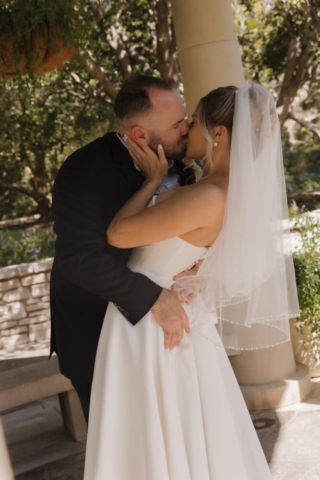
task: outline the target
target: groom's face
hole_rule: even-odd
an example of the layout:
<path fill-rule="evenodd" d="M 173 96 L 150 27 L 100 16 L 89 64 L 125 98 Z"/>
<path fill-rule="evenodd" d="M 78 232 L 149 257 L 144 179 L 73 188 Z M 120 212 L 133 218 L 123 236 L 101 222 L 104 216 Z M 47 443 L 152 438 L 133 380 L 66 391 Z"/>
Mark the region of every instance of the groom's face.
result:
<path fill-rule="evenodd" d="M 155 151 L 157 151 L 157 146 L 162 143 L 167 159 L 177 159 L 185 157 L 188 134 L 189 127 L 185 119 L 186 113 L 185 108 L 179 95 L 175 90 L 167 91 L 156 88 L 149 89 L 149 96 L 153 108 L 139 119 L 139 123 L 145 131 L 146 139 L 146 143 Z"/>

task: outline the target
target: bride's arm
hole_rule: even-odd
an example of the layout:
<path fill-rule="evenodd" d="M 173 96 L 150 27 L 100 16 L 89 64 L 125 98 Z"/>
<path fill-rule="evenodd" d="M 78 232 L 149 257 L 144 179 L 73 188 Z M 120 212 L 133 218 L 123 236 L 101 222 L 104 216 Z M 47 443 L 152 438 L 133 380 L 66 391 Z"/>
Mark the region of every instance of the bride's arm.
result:
<path fill-rule="evenodd" d="M 142 186 L 126 203 L 116 214 L 111 224 L 114 228 L 116 223 L 118 228 L 123 224 L 120 221 L 132 216 L 146 209 L 147 206 L 153 196 L 161 184 L 168 171 L 168 163 L 161 145 L 158 146 L 158 155 L 147 146 L 141 147 L 126 137 L 126 140 L 129 152 L 133 159 L 141 169 L 145 177 L 145 180 Z M 110 233 L 108 229 L 108 235 Z"/>
<path fill-rule="evenodd" d="M 147 147 L 142 148 L 132 145 L 133 142 L 127 141 L 129 150 L 133 157 L 139 152 L 139 164 L 146 175 L 146 180 L 143 185 L 116 214 L 107 231 L 107 237 L 108 243 L 119 248 L 130 248 L 162 241 L 198 229 L 210 226 L 214 231 L 216 225 L 217 235 L 221 228 L 224 211 L 224 199 L 222 193 L 214 186 L 206 183 L 191 187 L 183 188 L 175 195 L 168 199 L 163 201 L 156 205 L 146 209 L 148 203 L 160 184 L 164 174 L 164 167 L 167 163 L 162 149 L 158 150 L 159 158 Z M 156 163 L 162 164 L 162 169 Z"/>

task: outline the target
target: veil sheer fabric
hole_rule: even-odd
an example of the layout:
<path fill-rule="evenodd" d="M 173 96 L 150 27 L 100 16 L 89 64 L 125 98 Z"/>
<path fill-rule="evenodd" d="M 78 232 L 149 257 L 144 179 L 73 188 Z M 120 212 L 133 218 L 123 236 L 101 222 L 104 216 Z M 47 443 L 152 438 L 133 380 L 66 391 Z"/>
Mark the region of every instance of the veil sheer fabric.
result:
<path fill-rule="evenodd" d="M 223 228 L 213 247 L 209 248 L 196 278 L 186 277 L 178 281 L 182 289 L 196 282 L 202 284 L 197 304 L 202 304 L 204 309 L 215 322 L 225 349 L 248 350 L 270 347 L 290 340 L 289 318 L 300 316 L 291 248 L 288 242 L 289 232 L 288 212 L 282 153 L 280 125 L 274 101 L 269 91 L 260 85 L 250 84 L 236 92 L 235 108 L 231 143 L 230 176 Z"/>

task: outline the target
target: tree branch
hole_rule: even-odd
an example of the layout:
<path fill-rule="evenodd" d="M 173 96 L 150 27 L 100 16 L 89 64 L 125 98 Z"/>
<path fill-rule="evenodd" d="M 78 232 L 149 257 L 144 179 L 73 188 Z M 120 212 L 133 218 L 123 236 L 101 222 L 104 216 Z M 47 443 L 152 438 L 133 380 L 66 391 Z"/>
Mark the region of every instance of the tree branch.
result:
<path fill-rule="evenodd" d="M 309 123 L 304 120 L 297 117 L 291 114 L 289 114 L 287 118 L 289 118 L 293 120 L 297 123 L 302 126 L 316 135 L 319 140 L 320 138 L 320 131 L 316 126 Z"/>
<path fill-rule="evenodd" d="M 36 200 L 38 197 L 37 195 L 27 188 L 22 186 L 23 185 L 16 184 L 18 183 L 9 184 L 0 180 L 0 187 L 6 189 L 6 190 L 17 191 L 25 194 L 31 197 Z"/>
<path fill-rule="evenodd" d="M 178 74 L 178 66 L 176 60 L 173 55 L 176 47 L 175 44 L 175 37 L 170 38 L 169 19 L 169 6 L 167 0 L 158 0 L 156 6 L 158 17 L 156 29 L 157 33 L 157 43 L 158 65 L 158 69 L 163 79 L 164 78 L 173 78 L 177 88 L 179 83 Z"/>
<path fill-rule="evenodd" d="M 145 57 L 136 50 L 139 45 L 131 45 L 130 46 L 128 37 L 124 34 L 123 33 L 122 38 L 122 39 L 127 50 L 131 58 L 141 65 L 143 73 L 143 74 L 147 75 L 152 73 L 151 68 Z"/>
<path fill-rule="evenodd" d="M 301 202 L 319 202 L 320 200 L 320 192 L 318 191 L 299 191 L 292 193 L 288 193 L 288 200 L 293 200 Z"/>
<path fill-rule="evenodd" d="M 86 61 L 86 69 L 89 74 L 99 82 L 109 95 L 113 98 L 117 96 L 118 89 L 108 77 L 102 67 L 96 64 L 90 52 L 87 52 Z M 85 56 L 84 51 L 79 56 L 84 57 Z"/>
<path fill-rule="evenodd" d="M 72 78 L 74 83 L 82 87 L 87 93 L 89 97 L 94 99 L 98 102 L 105 106 L 112 107 L 113 105 L 112 101 L 108 98 L 102 95 L 96 90 L 94 90 L 88 87 L 81 81 L 79 77 L 75 72 L 71 72 L 70 74 Z M 86 97 L 82 97 L 83 100 Z"/>
<path fill-rule="evenodd" d="M 177 47 L 175 32 L 173 21 L 172 20 L 170 25 L 171 33 L 171 42 L 170 46 L 169 51 L 170 56 L 173 56 L 176 51 Z"/>
<path fill-rule="evenodd" d="M 306 70 L 309 59 L 310 47 L 310 43 L 300 54 L 297 60 L 297 65 L 296 69 L 295 74 L 292 79 L 292 88 L 294 91 L 294 95 L 296 92 L 300 87 L 303 81 L 305 74 L 307 74 L 306 79 L 310 78 L 309 77 L 308 73 Z"/>
<path fill-rule="evenodd" d="M 297 95 L 299 90 L 304 86 L 309 79 L 309 76 L 307 70 L 307 66 L 309 59 L 310 46 L 309 45 L 299 54 L 301 55 L 297 56 L 297 50 L 295 53 L 294 63 L 295 63 L 293 72 L 291 67 L 285 72 L 291 74 L 291 78 L 285 76 L 285 78 L 281 90 L 282 105 L 278 105 L 279 116 L 281 127 L 287 118 L 289 113 L 292 108 L 292 102 Z M 300 40 L 299 42 L 299 50 L 300 48 Z"/>
<path fill-rule="evenodd" d="M 0 201 L 4 200 L 9 194 L 10 192 L 10 190 L 6 190 L 2 196 L 0 197 Z"/>
<path fill-rule="evenodd" d="M 296 59 L 298 52 L 298 50 L 300 43 L 299 39 L 295 38 L 295 39 L 291 40 L 287 56 L 287 60 L 285 74 L 284 78 L 277 103 L 277 107 L 280 107 L 284 105 L 285 100 L 287 93 L 290 89 L 291 80 L 294 73 L 296 63 Z"/>
<path fill-rule="evenodd" d="M 128 79 L 132 73 L 132 69 L 130 61 L 125 45 L 122 40 L 121 35 L 121 25 L 119 21 L 116 24 L 116 26 L 112 25 L 110 29 L 111 33 L 107 34 L 106 38 L 109 44 L 114 51 L 124 80 Z"/>
<path fill-rule="evenodd" d="M 289 8 L 287 14 L 291 19 L 295 38 L 291 40 L 287 56 L 285 74 L 278 100 L 277 105 L 281 126 L 282 126 L 290 113 L 300 104 L 308 98 L 314 77 L 314 61 L 319 62 L 316 53 L 315 43 L 319 45 L 319 37 L 320 21 L 317 13 L 318 11 L 316 3 L 309 0 L 307 0 L 307 9 L 313 21 L 301 32 L 297 29 Z"/>

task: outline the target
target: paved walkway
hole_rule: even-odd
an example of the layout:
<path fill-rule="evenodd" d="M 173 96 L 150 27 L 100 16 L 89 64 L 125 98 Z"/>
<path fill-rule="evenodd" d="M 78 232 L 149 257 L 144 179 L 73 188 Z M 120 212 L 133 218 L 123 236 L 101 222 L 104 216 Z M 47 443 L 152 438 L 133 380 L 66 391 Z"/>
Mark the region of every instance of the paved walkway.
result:
<path fill-rule="evenodd" d="M 258 434 L 272 472 L 274 479 L 280 480 L 320 480 L 320 377 L 313 380 L 314 391 L 312 396 L 304 402 L 300 404 L 296 404 L 274 411 L 267 411 L 251 414 L 254 421 L 261 418 L 275 422 L 267 428 L 257 429 Z"/>
<path fill-rule="evenodd" d="M 85 451 L 85 441 L 79 442 L 73 441 L 64 429 L 61 414 L 58 396 L 54 396 L 5 412 L 1 417 L 13 465 L 16 480 L 82 480 Z M 313 395 L 303 403 L 294 405 L 274 411 L 264 411 L 253 413 L 252 418 L 275 480 L 320 480 L 320 378 L 313 381 L 314 389 Z M 15 365 L 15 359 L 0 361 L 0 370 L 8 360 L 13 363 L 5 366 L 11 368 Z M 19 363 L 27 360 L 19 359 Z M 32 361 L 39 360 L 33 357 Z"/>

